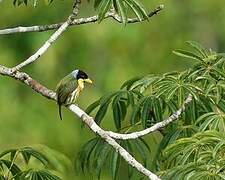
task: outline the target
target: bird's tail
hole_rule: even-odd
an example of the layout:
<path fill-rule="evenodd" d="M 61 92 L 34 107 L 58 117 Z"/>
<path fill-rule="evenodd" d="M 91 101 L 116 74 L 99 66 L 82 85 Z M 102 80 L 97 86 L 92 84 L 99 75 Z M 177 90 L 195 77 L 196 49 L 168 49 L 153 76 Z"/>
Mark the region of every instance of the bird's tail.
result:
<path fill-rule="evenodd" d="M 61 106 L 62 105 L 59 105 L 58 108 L 59 112 L 59 116 L 62 121 L 62 119 Z"/>

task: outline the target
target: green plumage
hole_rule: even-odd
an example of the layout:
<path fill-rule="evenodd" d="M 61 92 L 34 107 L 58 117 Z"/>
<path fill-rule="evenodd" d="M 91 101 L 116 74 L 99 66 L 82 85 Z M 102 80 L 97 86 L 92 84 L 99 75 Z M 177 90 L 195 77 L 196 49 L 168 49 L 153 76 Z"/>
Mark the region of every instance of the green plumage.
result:
<path fill-rule="evenodd" d="M 63 105 L 67 105 L 72 103 L 71 100 L 73 101 L 72 93 L 76 90 L 77 86 L 77 81 L 70 73 L 69 75 L 65 76 L 58 84 L 56 88 L 57 99 L 57 103 L 59 107 L 59 115 L 61 120 L 62 120 L 61 107 Z"/>

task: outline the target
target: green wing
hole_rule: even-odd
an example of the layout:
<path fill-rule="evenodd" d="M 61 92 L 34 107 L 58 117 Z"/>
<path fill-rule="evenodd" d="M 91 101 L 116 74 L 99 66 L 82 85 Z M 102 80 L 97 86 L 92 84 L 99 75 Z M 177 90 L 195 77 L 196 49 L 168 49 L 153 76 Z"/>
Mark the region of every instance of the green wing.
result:
<path fill-rule="evenodd" d="M 67 76 L 61 80 L 58 84 L 56 88 L 57 99 L 57 103 L 59 107 L 59 115 L 61 120 L 62 120 L 61 107 L 62 104 L 66 104 L 66 102 L 68 98 L 71 94 L 76 88 L 77 87 L 77 83 L 76 80 Z"/>
<path fill-rule="evenodd" d="M 61 80 L 56 89 L 57 97 L 57 101 L 58 105 L 66 104 L 67 99 L 76 88 L 77 86 L 76 80 L 72 80 L 66 81 L 63 80 L 65 79 Z"/>

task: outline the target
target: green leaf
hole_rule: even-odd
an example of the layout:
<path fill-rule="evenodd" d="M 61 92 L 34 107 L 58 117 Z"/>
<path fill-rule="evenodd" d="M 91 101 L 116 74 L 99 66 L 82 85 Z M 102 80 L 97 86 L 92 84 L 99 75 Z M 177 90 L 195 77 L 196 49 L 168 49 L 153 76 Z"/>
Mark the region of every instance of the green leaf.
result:
<path fill-rule="evenodd" d="M 22 173 L 21 179 L 22 178 L 24 180 L 60 180 L 62 179 L 48 171 L 44 170 L 35 170 L 29 169 L 31 170 L 28 170 Z"/>
<path fill-rule="evenodd" d="M 123 96 L 127 94 L 127 92 L 125 91 L 119 91 L 115 97 L 112 102 L 112 106 L 114 122 L 117 129 L 118 130 L 122 129 L 121 128 L 121 123 L 124 119 L 125 118 L 127 109 L 126 104 L 124 100 Z"/>
<path fill-rule="evenodd" d="M 100 98 L 100 105 L 103 105 L 107 103 L 116 95 L 121 92 L 120 90 L 118 91 L 116 91 L 108 93 Z"/>
<path fill-rule="evenodd" d="M 17 151 L 18 150 L 12 150 L 11 152 L 10 159 L 12 162 L 15 157 L 17 152 Z"/>
<path fill-rule="evenodd" d="M 123 121 L 125 119 L 127 111 L 127 106 L 125 102 L 126 101 L 121 100 L 117 103 L 119 103 L 121 110 L 121 121 Z"/>
<path fill-rule="evenodd" d="M 116 12 L 119 14 L 117 3 L 117 0 L 112 0 L 112 5 Z"/>
<path fill-rule="evenodd" d="M 124 4 L 124 0 L 115 0 L 116 2 L 116 7 L 118 8 L 118 12 L 121 17 L 122 21 L 122 23 L 126 24 L 127 20 L 126 8 Z"/>
<path fill-rule="evenodd" d="M 202 58 L 195 54 L 191 52 L 183 50 L 174 50 L 173 53 L 179 56 L 192 59 L 199 61 L 203 62 L 201 61 L 203 61 Z"/>
<path fill-rule="evenodd" d="M 99 109 L 96 115 L 95 114 L 95 118 L 94 118 L 96 123 L 99 125 L 104 117 L 107 111 L 108 107 L 110 103 L 111 102 L 107 102 L 103 104 L 102 104 Z"/>
<path fill-rule="evenodd" d="M 98 17 L 98 21 L 101 22 L 104 18 L 106 14 L 109 10 L 112 5 L 112 0 L 102 0 L 100 3 L 98 10 L 99 12 Z"/>
<path fill-rule="evenodd" d="M 138 5 L 137 7 L 137 4 L 133 1 L 135 0 L 125 0 L 126 4 L 130 7 L 135 14 L 139 20 L 140 21 L 142 21 L 143 20 L 142 11 Z"/>
<path fill-rule="evenodd" d="M 132 143 L 131 145 L 130 140 L 125 140 L 124 142 L 123 140 L 124 148 L 131 154 L 133 154 L 134 150 L 133 152 Z M 129 179 L 132 177 L 134 172 L 133 167 L 132 168 L 129 164 L 128 166 L 128 175 Z"/>
<path fill-rule="evenodd" d="M 24 161 L 25 159 L 26 164 L 28 164 L 31 156 L 32 155 L 26 152 L 27 151 L 22 151 L 21 153 L 23 157 Z"/>
<path fill-rule="evenodd" d="M 117 179 L 116 178 L 117 173 L 118 173 L 120 162 L 120 158 L 117 151 L 114 150 L 112 154 L 110 165 L 111 172 L 113 180 Z"/>
<path fill-rule="evenodd" d="M 6 180 L 4 176 L 0 174 L 0 180 Z"/>
<path fill-rule="evenodd" d="M 43 165 L 48 165 L 49 163 L 49 161 L 47 157 L 42 153 L 30 147 L 23 147 L 25 148 L 20 148 L 19 150 L 20 154 L 21 152 L 24 158 L 25 156 L 24 160 L 26 161 L 30 161 L 28 160 L 29 158 L 29 156 L 31 156 L 35 158 L 40 161 Z"/>
<path fill-rule="evenodd" d="M 12 149 L 4 151 L 0 154 L 0 158 L 4 157 L 5 155 L 10 154 L 18 150 L 16 149 Z"/>
<path fill-rule="evenodd" d="M 111 149 L 111 146 L 109 144 L 105 143 L 103 147 L 101 149 L 99 153 L 100 157 L 99 155 L 97 159 L 96 169 L 96 173 L 98 177 L 99 180 L 100 178 L 101 170 L 102 170 L 104 163 L 105 163 L 109 153 Z"/>
<path fill-rule="evenodd" d="M 152 106 L 150 105 L 152 105 L 152 101 L 151 97 L 150 97 L 146 98 L 146 99 L 143 104 L 143 107 L 141 115 L 141 119 L 142 125 L 144 129 L 147 128 L 147 119 L 148 121 L 151 115 L 150 113 L 151 111 Z"/>
<path fill-rule="evenodd" d="M 131 105 L 132 107 L 134 105 L 135 101 L 134 99 L 135 97 L 132 91 L 127 91 L 127 106 Z"/>
<path fill-rule="evenodd" d="M 119 94 L 113 99 L 112 104 L 113 116 L 115 125 L 118 131 L 119 130 L 121 129 L 122 113 L 122 110 L 119 102 L 122 95 L 122 93 Z"/>
<path fill-rule="evenodd" d="M 81 168 L 84 174 L 85 170 L 85 166 L 88 171 L 90 168 L 90 166 L 91 156 L 95 149 L 97 144 L 100 140 L 100 138 L 98 137 L 95 138 L 90 140 L 82 146 L 82 147 L 75 161 L 76 161 L 75 165 L 77 166 L 75 167 L 77 170 Z"/>
<path fill-rule="evenodd" d="M 15 180 L 20 180 L 19 174 L 20 175 L 21 174 L 21 170 L 20 169 L 17 165 L 10 161 L 2 159 L 0 159 L 0 165 L 1 163 L 5 165 L 14 177 Z"/>
<path fill-rule="evenodd" d="M 137 139 L 142 143 L 145 148 L 146 146 L 146 148 L 150 154 L 151 152 L 151 150 L 148 144 L 144 139 L 140 137 L 140 138 Z"/>
<path fill-rule="evenodd" d="M 225 111 L 225 101 L 221 99 L 218 103 L 217 105 L 219 109 L 220 108 L 224 113 Z"/>
<path fill-rule="evenodd" d="M 153 74 L 148 74 L 150 75 L 145 75 L 147 76 L 143 77 L 140 79 L 134 82 L 132 86 L 130 87 L 131 91 L 132 89 L 136 89 L 136 88 L 140 87 L 140 93 L 143 93 L 146 89 L 147 88 L 151 85 L 155 84 L 154 83 L 158 78 L 158 76 L 156 76 Z"/>
<path fill-rule="evenodd" d="M 127 90 L 130 90 L 130 88 L 134 83 L 135 82 L 141 79 L 143 77 L 135 77 L 129 80 L 124 82 L 121 87 L 120 89 L 122 89 L 126 87 Z"/>
<path fill-rule="evenodd" d="M 88 115 L 89 114 L 100 105 L 100 99 L 98 100 L 93 103 L 89 105 L 85 111 Z"/>
<path fill-rule="evenodd" d="M 94 3 L 94 8 L 97 9 L 102 1 L 105 1 L 103 0 L 95 0 Z"/>
<path fill-rule="evenodd" d="M 201 47 L 203 46 L 198 43 L 194 41 L 187 41 L 187 43 L 200 53 L 203 57 L 203 58 L 208 57 L 208 54 L 205 48 Z"/>
<path fill-rule="evenodd" d="M 130 122 L 133 126 L 138 120 L 139 122 L 139 117 L 142 106 L 142 105 L 146 99 L 146 97 L 143 98 L 139 100 L 139 101 L 133 108 L 130 120 Z"/>
<path fill-rule="evenodd" d="M 160 99 L 158 98 L 154 98 L 153 106 L 154 114 L 155 117 L 157 122 L 159 122 L 163 120 L 163 114 L 160 102 Z"/>
<path fill-rule="evenodd" d="M 139 142 L 138 140 L 132 140 L 132 145 L 133 143 L 136 148 L 142 160 L 145 167 L 147 166 L 147 156 L 146 152 L 142 146 Z"/>
<path fill-rule="evenodd" d="M 144 19 L 148 19 L 148 15 L 143 5 L 140 1 L 136 0 L 131 0 L 129 1 L 133 1 L 133 3 L 138 10 L 142 15 Z"/>

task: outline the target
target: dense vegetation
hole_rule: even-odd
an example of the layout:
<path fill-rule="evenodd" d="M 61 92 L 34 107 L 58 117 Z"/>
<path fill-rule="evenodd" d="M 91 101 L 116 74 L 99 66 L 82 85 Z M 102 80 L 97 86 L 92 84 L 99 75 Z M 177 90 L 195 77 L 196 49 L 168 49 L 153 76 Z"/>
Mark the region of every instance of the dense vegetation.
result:
<path fill-rule="evenodd" d="M 149 166 L 161 175 L 163 179 L 169 179 L 176 177 L 179 179 L 193 178 L 202 179 L 215 179 L 224 177 L 224 159 L 223 155 L 224 151 L 224 140 L 225 104 L 225 61 L 224 54 L 218 53 L 204 48 L 196 42 L 187 42 L 193 49 L 192 51 L 180 50 L 173 51 L 174 53 L 185 58 L 192 59 L 197 63 L 191 68 L 181 72 L 171 72 L 160 75 L 151 74 L 143 77 L 135 78 L 127 81 L 122 85 L 120 90 L 106 95 L 101 98 L 92 104 L 87 109 L 88 114 L 98 107 L 95 117 L 96 122 L 101 123 L 109 107 L 111 106 L 115 128 L 117 132 L 128 133 L 133 131 L 147 128 L 169 116 L 179 108 L 183 103 L 188 94 L 192 95 L 194 99 L 179 119 L 179 120 L 160 130 L 160 135 L 162 138 L 160 142 L 149 142 L 143 139 L 120 141 L 121 144 L 130 152 L 140 158 L 145 166 Z M 84 145 L 80 153 L 80 163 L 83 170 L 91 168 L 95 169 L 98 176 L 105 163 L 108 162 L 114 179 L 121 165 L 121 161 L 117 153 L 99 138 L 94 138 Z M 129 178 L 133 175 L 133 169 L 128 167 Z M 156 153 L 152 154 L 154 147 L 158 147 Z"/>
<path fill-rule="evenodd" d="M 174 177 L 181 179 L 193 178 L 200 179 L 224 179 L 224 119 L 225 103 L 224 99 L 225 77 L 224 55 L 204 48 L 196 42 L 186 42 L 193 48 L 189 51 L 183 50 L 177 50 L 173 52 L 177 55 L 183 57 L 182 61 L 178 61 L 173 57 L 168 57 L 168 51 L 181 44 L 183 33 L 189 38 L 204 39 L 205 35 L 194 35 L 190 33 L 192 29 L 192 22 L 175 19 L 180 26 L 179 31 L 175 26 L 171 27 L 172 12 L 168 11 L 163 24 L 172 30 L 166 30 L 164 40 L 154 39 L 152 34 L 161 29 L 161 26 L 151 27 L 152 31 L 147 36 L 142 29 L 148 30 L 149 25 L 128 27 L 122 32 L 110 24 L 100 24 L 115 30 L 112 34 L 105 32 L 100 35 L 96 34 L 96 39 L 89 35 L 93 30 L 74 30 L 78 35 L 74 36 L 71 32 L 51 51 L 42 64 L 31 67 L 28 71 L 32 72 L 33 76 L 42 77 L 44 82 L 54 89 L 56 82 L 76 65 L 87 69 L 103 85 L 97 84 L 90 97 L 85 92 L 80 101 L 81 106 L 88 103 L 96 101 L 87 108 L 87 112 L 95 116 L 95 120 L 102 126 L 117 132 L 127 133 L 147 128 L 169 116 L 181 106 L 188 94 L 192 94 L 194 98 L 185 113 L 175 122 L 157 132 L 136 140 L 117 141 L 147 167 L 164 179 L 170 179 Z M 126 164 L 111 147 L 97 136 L 85 143 L 90 136 L 85 129 L 80 130 L 79 124 L 74 128 L 74 121 L 65 121 L 61 124 L 57 120 L 57 109 L 54 104 L 44 102 L 22 86 L 1 78 L 1 120 L 5 119 L 0 132 L 2 137 L 0 145 L 1 149 L 8 149 L 0 154 L 0 179 L 41 179 L 78 178 L 78 170 L 82 170 L 87 176 L 91 172 L 95 172 L 97 176 L 106 179 L 108 173 L 114 180 L 118 177 L 131 178 L 143 177 Z M 19 59 L 23 59 L 35 49 L 40 40 L 44 41 L 48 37 L 43 34 L 36 34 L 37 38 L 29 36 L 20 38 L 19 35 L 8 37 L 1 37 L 4 43 L 0 44 L 1 49 L 5 49 L 4 53 L 0 55 L 1 63 L 10 64 L 16 64 Z M 131 17 L 135 16 L 141 20 L 146 18 L 146 11 L 136 0 L 96 1 L 94 3 L 95 8 L 102 19 L 112 3 L 117 12 L 121 15 L 123 22 L 127 22 L 127 16 Z M 213 33 L 208 31 L 207 38 L 204 43 L 223 49 L 224 40 L 223 32 L 219 27 L 219 22 L 216 31 L 218 37 L 216 45 L 212 43 Z M 20 5 L 21 10 L 15 9 L 19 16 L 24 14 L 23 4 L 34 5 L 39 11 L 42 7 L 42 1 L 13 0 L 15 5 Z M 188 11 L 178 10 L 179 2 L 169 4 L 184 18 L 193 19 L 187 16 L 192 9 L 194 4 L 203 3 L 191 1 L 185 5 Z M 30 145 L 34 143 L 43 143 L 68 155 L 69 159 L 60 153 L 46 147 L 36 148 Z M 123 83 L 120 89 L 110 93 L 106 93 L 118 87 L 128 76 L 133 78 Z M 71 162 L 74 156 L 78 157 L 73 163 L 76 168 L 76 173 L 74 177 Z M 216 21 L 199 23 L 206 26 L 215 25 Z M 33 22 L 32 17 L 24 16 L 24 22 Z M 209 11 L 213 9 L 211 3 L 207 2 L 205 7 Z M 211 14 L 223 17 L 223 13 L 218 10 Z M 158 72 L 181 69 L 187 69 L 160 74 Z M 79 61 L 73 62 L 68 60 L 78 56 Z M 94 53 L 96 56 L 93 63 L 89 61 Z M 78 37 L 80 43 L 67 43 L 73 39 L 77 42 Z M 18 47 L 14 41 L 20 43 L 24 42 L 23 46 Z M 130 41 L 129 45 L 121 44 L 121 41 Z M 8 111 L 9 106 L 16 110 L 12 113 Z M 41 22 L 41 15 L 37 13 L 36 16 L 40 18 L 37 22 Z M 137 46 L 136 53 L 129 51 Z M 121 73 L 120 78 L 114 78 L 117 73 Z M 155 25 L 161 20 L 149 22 Z M 105 47 L 109 47 L 115 54 L 108 51 Z M 27 106 L 32 106 L 31 111 L 27 111 Z M 104 45 L 99 45 L 99 37 Z M 96 62 L 100 63 L 99 68 L 95 66 Z M 221 7 L 220 3 L 215 2 L 216 6 Z M 121 2 L 125 2 L 125 7 L 121 6 Z M 145 42 L 148 37 L 152 42 Z M 194 64 L 189 69 L 186 65 Z M 143 75 L 150 72 L 155 72 L 148 75 Z M 129 14 L 124 13 L 128 8 Z M 66 115 L 67 119 L 74 118 Z M 47 5 L 53 1 L 46 1 Z M 145 58 L 147 52 L 150 57 Z M 8 63 L 8 59 L 15 59 Z M 192 61 L 185 62 L 187 58 Z M 12 132 L 11 128 L 18 130 Z M 155 45 L 149 47 L 149 43 Z M 20 148 L 11 149 L 16 146 Z M 9 25 L 5 19 L 5 24 Z M 67 49 L 62 50 L 67 45 Z M 136 59 L 132 59 L 135 54 Z M 106 94 L 99 99 L 102 94 Z"/>

